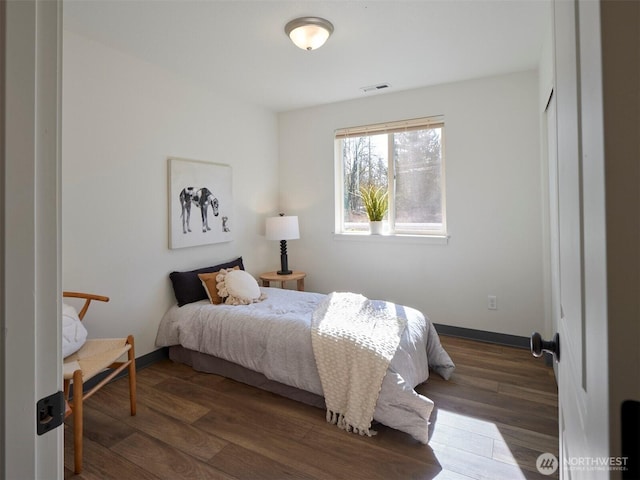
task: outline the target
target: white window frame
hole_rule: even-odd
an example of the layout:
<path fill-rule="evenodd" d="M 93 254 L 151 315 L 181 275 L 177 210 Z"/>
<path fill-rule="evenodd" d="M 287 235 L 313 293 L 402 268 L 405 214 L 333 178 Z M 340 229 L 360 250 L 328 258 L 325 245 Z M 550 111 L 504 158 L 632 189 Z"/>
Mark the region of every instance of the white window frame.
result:
<path fill-rule="evenodd" d="M 397 132 L 435 128 L 441 128 L 441 149 L 442 163 L 441 168 L 442 224 L 425 224 L 423 228 L 408 227 L 406 223 L 404 227 L 395 223 L 395 164 L 393 152 L 393 142 L 389 140 L 388 145 L 387 160 L 388 164 L 389 208 L 387 215 L 385 236 L 403 236 L 422 237 L 434 239 L 448 239 L 446 215 L 445 166 L 445 124 L 443 116 L 434 116 L 415 119 L 339 129 L 335 131 L 334 142 L 335 176 L 335 233 L 339 235 L 357 236 L 368 235 L 368 225 L 360 223 L 345 223 L 344 212 L 344 164 L 342 156 L 342 142 L 344 138 L 360 136 L 386 134 L 391 135 Z"/>

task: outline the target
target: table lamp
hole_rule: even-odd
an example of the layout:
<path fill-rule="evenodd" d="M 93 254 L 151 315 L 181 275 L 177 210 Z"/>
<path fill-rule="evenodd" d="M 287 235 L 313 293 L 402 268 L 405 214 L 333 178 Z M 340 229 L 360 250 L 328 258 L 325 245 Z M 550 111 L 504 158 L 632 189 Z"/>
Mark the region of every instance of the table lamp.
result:
<path fill-rule="evenodd" d="M 297 216 L 286 216 L 282 213 L 277 217 L 269 217 L 266 221 L 266 238 L 269 240 L 280 240 L 280 249 L 281 269 L 276 273 L 280 275 L 287 275 L 293 273 L 288 268 L 287 246 L 286 241 L 288 240 L 299 239 L 299 228 Z"/>

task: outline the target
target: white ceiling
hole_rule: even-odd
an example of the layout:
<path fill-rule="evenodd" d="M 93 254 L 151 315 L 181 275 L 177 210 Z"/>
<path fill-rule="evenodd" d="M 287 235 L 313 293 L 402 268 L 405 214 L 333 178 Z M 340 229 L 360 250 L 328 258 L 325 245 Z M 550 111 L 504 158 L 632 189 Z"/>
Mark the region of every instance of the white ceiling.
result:
<path fill-rule="evenodd" d="M 354 98 L 362 97 L 361 87 L 382 83 L 390 84 L 388 92 L 536 68 L 549 15 L 549 0 L 355 0 L 313 1 L 253 0 L 64 0 L 64 27 L 181 74 L 202 85 L 234 95 L 276 111 L 284 111 Z M 298 16 L 321 16 L 332 22 L 336 29 L 323 48 L 309 52 L 296 48 L 284 33 L 284 24 Z"/>

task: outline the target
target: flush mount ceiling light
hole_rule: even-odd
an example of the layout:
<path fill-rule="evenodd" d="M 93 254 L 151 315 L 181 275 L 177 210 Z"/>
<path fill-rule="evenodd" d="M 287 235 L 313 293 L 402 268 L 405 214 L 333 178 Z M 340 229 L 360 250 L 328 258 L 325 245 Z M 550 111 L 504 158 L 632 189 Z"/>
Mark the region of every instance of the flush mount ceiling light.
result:
<path fill-rule="evenodd" d="M 333 25 L 328 20 L 318 17 L 301 17 L 288 22 L 285 26 L 285 31 L 295 45 L 304 50 L 314 50 L 322 46 L 330 36 L 334 29 Z"/>

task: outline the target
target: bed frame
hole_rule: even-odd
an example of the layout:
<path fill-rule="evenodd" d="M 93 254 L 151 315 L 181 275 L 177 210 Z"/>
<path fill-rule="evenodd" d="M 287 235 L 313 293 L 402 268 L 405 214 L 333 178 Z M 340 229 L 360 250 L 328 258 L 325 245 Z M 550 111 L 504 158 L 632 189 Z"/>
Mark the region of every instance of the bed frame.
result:
<path fill-rule="evenodd" d="M 316 407 L 326 409 L 324 397 L 271 380 L 262 374 L 223 359 L 188 349 L 181 346 L 170 346 L 169 351 L 169 358 L 173 361 L 191 366 L 194 370 L 219 375 L 267 391 Z"/>

